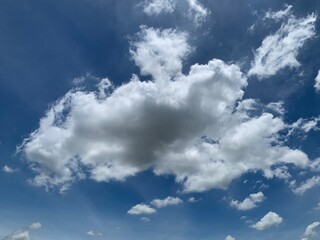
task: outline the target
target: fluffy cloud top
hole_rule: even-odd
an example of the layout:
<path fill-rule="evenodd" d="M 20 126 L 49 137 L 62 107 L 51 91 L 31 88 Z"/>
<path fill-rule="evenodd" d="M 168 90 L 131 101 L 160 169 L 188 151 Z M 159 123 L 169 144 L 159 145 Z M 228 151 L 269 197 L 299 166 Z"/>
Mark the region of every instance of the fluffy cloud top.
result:
<path fill-rule="evenodd" d="M 143 9 L 144 12 L 148 15 L 159 15 L 159 14 L 164 12 L 167 13 L 171 13 L 174 11 L 175 7 L 175 1 L 173 0 L 148 0 L 142 3 Z"/>
<path fill-rule="evenodd" d="M 257 203 L 260 203 L 264 201 L 265 199 L 265 197 L 263 193 L 262 192 L 258 192 L 258 193 L 251 194 L 241 202 L 237 200 L 233 200 L 230 202 L 230 206 L 231 206 L 238 209 L 243 211 L 251 209 L 257 207 Z"/>
<path fill-rule="evenodd" d="M 317 92 L 319 92 L 320 90 L 320 70 L 319 70 L 317 75 L 315 79 L 315 85 L 314 86 Z"/>
<path fill-rule="evenodd" d="M 156 213 L 156 210 L 153 208 L 146 204 L 138 204 L 134 206 L 133 206 L 127 213 L 131 215 L 148 215 Z"/>
<path fill-rule="evenodd" d="M 169 206 L 176 205 L 183 203 L 183 201 L 179 198 L 176 197 L 176 198 L 170 196 L 166 198 L 162 200 L 163 199 L 154 199 L 151 203 L 151 205 L 155 206 L 157 208 L 161 208 Z"/>
<path fill-rule="evenodd" d="M 273 226 L 278 225 L 283 221 L 283 218 L 278 215 L 278 214 L 273 212 L 269 212 L 261 219 L 256 223 L 250 226 L 253 228 L 260 231 L 267 229 Z"/>
<path fill-rule="evenodd" d="M 224 239 L 227 240 L 237 240 L 235 238 L 229 235 Z"/>
<path fill-rule="evenodd" d="M 34 230 L 39 229 L 43 226 L 42 225 L 40 222 L 36 222 L 32 223 L 29 227 L 29 228 Z"/>
<path fill-rule="evenodd" d="M 317 231 L 316 233 L 315 228 L 317 228 L 320 224 L 320 222 L 315 222 L 311 224 L 307 226 L 307 227 L 303 235 L 304 238 L 303 239 L 307 240 L 312 238 L 316 236 L 317 236 Z"/>
<path fill-rule="evenodd" d="M 249 76 L 256 75 L 261 78 L 268 77 L 275 74 L 280 70 L 286 67 L 291 67 L 291 68 L 300 66 L 300 64 L 296 58 L 297 58 L 299 51 L 304 45 L 306 41 L 315 36 L 315 30 L 316 14 L 311 14 L 304 18 L 296 18 L 294 15 L 290 14 L 287 21 L 284 22 L 280 28 L 275 33 L 268 36 L 264 39 L 261 46 L 255 51 L 255 58 L 252 63 L 252 67 L 248 73 Z M 290 9 L 286 9 L 289 11 L 277 14 L 273 14 L 274 17 L 282 17 L 290 12 Z"/>
<path fill-rule="evenodd" d="M 191 50 L 185 33 L 170 29 L 164 30 L 143 27 L 132 44 L 131 53 L 134 61 L 141 70 L 141 74 L 150 75 L 153 80 L 141 81 L 136 75 L 127 83 L 116 87 L 107 79 L 102 79 L 96 91 L 72 90 L 54 104 L 40 121 L 40 126 L 22 144 L 21 149 L 36 175 L 31 182 L 35 185 L 49 187 L 60 186 L 62 191 L 67 189 L 73 181 L 89 177 L 99 182 L 123 181 L 127 178 L 147 169 L 152 169 L 156 175 L 172 174 L 176 177 L 176 181 L 182 184 L 184 192 L 199 192 L 214 188 L 226 188 L 231 181 L 249 171 L 261 171 L 268 177 L 276 176 L 271 169 L 274 165 L 291 163 L 302 168 L 308 166 L 309 160 L 306 154 L 299 150 L 287 148 L 280 133 L 288 128 L 281 117 L 265 111 L 260 114 L 255 114 L 258 105 L 254 99 L 242 99 L 248 81 L 236 64 L 228 64 L 216 58 L 203 65 L 194 64 L 187 75 L 182 73 L 182 62 Z"/>

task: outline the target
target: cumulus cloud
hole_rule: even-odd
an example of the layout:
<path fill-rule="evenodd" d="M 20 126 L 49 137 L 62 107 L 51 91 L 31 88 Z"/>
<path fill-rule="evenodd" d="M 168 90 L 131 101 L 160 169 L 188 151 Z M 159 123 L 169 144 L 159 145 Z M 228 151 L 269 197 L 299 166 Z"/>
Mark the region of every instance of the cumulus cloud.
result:
<path fill-rule="evenodd" d="M 307 227 L 303 235 L 304 238 L 303 239 L 307 240 L 313 238 L 317 236 L 317 231 L 316 233 L 315 228 L 317 228 L 320 224 L 320 222 L 315 222 L 311 224 L 307 226 Z"/>
<path fill-rule="evenodd" d="M 249 76 L 256 75 L 260 78 L 265 78 L 276 74 L 278 71 L 287 67 L 293 68 L 301 66 L 297 59 L 300 50 L 308 40 L 315 36 L 315 31 L 316 15 L 313 13 L 304 18 L 296 18 L 294 15 L 290 14 L 288 18 L 276 32 L 268 36 L 263 40 L 262 44 L 255 52 L 255 57 L 251 67 L 248 73 Z M 273 14 L 273 18 L 279 18 L 291 12 L 289 6 L 286 11 L 279 14 Z"/>
<path fill-rule="evenodd" d="M 194 197 L 190 197 L 188 200 L 188 202 L 193 203 L 200 201 L 202 199 L 197 199 Z"/>
<path fill-rule="evenodd" d="M 131 215 L 148 215 L 153 214 L 157 212 L 156 209 L 153 208 L 146 204 L 145 204 L 141 203 L 143 204 L 138 204 L 134 206 L 129 210 L 128 211 L 127 213 Z"/>
<path fill-rule="evenodd" d="M 320 90 L 320 70 L 318 70 L 318 73 L 315 79 L 315 83 L 314 87 L 318 93 Z"/>
<path fill-rule="evenodd" d="M 235 238 L 229 235 L 224 239 L 227 240 L 237 240 Z"/>
<path fill-rule="evenodd" d="M 173 12 L 175 8 L 175 4 L 176 4 L 174 0 L 148 0 L 142 3 L 143 9 L 144 12 L 148 15 L 158 15 L 161 13 L 171 13 Z"/>
<path fill-rule="evenodd" d="M 207 17 L 210 13 L 210 11 L 206 8 L 197 0 L 187 0 L 187 2 L 189 5 L 189 12 L 188 14 L 189 18 L 193 20 L 193 21 L 196 25 L 200 25 L 205 21 Z"/>
<path fill-rule="evenodd" d="M 250 226 L 253 228 L 260 231 L 267 229 L 273 226 L 278 225 L 283 221 L 283 218 L 278 215 L 278 214 L 273 212 L 269 212 L 261 219 L 256 223 Z"/>
<path fill-rule="evenodd" d="M 258 207 L 257 206 L 257 203 L 260 203 L 264 201 L 265 199 L 265 197 L 263 193 L 262 192 L 258 192 L 258 193 L 251 194 L 241 202 L 237 200 L 233 200 L 230 202 L 230 206 L 243 211 Z"/>
<path fill-rule="evenodd" d="M 157 208 L 161 208 L 169 206 L 178 205 L 184 202 L 180 199 L 181 198 L 175 197 L 177 198 L 173 197 L 170 196 L 164 199 L 155 199 L 151 201 L 151 205 L 155 206 Z"/>
<path fill-rule="evenodd" d="M 3 165 L 2 171 L 6 173 L 13 173 L 18 171 L 18 169 L 15 169 L 6 165 L 4 167 Z"/>
<path fill-rule="evenodd" d="M 319 185 L 320 183 L 320 177 L 318 176 L 312 176 L 314 177 L 310 178 L 303 182 L 298 186 L 297 187 L 295 182 L 296 181 L 292 182 L 291 187 L 294 193 L 301 195 L 307 191 L 308 190 L 314 187 Z"/>
<path fill-rule="evenodd" d="M 276 165 L 292 164 L 301 168 L 307 167 L 309 163 L 307 155 L 300 150 L 288 148 L 281 134 L 288 127 L 279 114 L 275 115 L 270 112 L 259 109 L 259 104 L 253 99 L 242 99 L 247 85 L 247 79 L 236 64 L 228 64 L 218 59 L 213 59 L 206 64 L 194 64 L 186 75 L 182 73 L 182 63 L 192 49 L 187 42 L 187 34 L 171 29 L 161 30 L 143 27 L 132 42 L 131 53 L 133 59 L 144 75 L 150 75 L 150 80 L 142 81 L 136 76 L 122 86 L 113 86 L 110 80 L 104 78 L 96 91 L 72 90 L 52 105 L 40 122 L 40 127 L 26 139 L 20 148 L 36 175 L 30 183 L 48 188 L 58 186 L 64 191 L 75 181 L 89 177 L 97 182 L 122 181 L 150 168 L 157 175 L 174 175 L 177 182 L 181 184 L 184 192 L 200 192 L 215 188 L 226 189 L 231 181 L 249 171 L 260 171 L 270 178 L 270 170 Z"/>
<path fill-rule="evenodd" d="M 86 234 L 91 237 L 99 237 L 103 235 L 101 232 L 96 232 L 92 230 L 91 230 L 86 233 Z"/>

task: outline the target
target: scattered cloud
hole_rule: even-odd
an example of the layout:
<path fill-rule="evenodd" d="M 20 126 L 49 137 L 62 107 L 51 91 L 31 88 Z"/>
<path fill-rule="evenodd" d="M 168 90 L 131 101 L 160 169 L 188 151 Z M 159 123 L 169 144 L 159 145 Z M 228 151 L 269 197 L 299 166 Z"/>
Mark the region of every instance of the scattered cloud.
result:
<path fill-rule="evenodd" d="M 303 237 L 303 240 L 308 240 L 313 238 L 317 236 L 318 235 L 316 231 L 315 232 L 315 228 L 317 228 L 320 224 L 320 222 L 315 222 L 311 224 L 307 226 L 307 227 L 303 235 L 304 239 Z"/>
<path fill-rule="evenodd" d="M 176 4 L 174 0 L 147 0 L 142 3 L 142 5 L 144 13 L 145 13 L 150 16 L 153 15 L 158 15 L 162 13 L 171 13 L 174 11 L 175 7 Z"/>
<path fill-rule="evenodd" d="M 91 237 L 99 237 L 103 235 L 101 232 L 95 232 L 92 230 L 91 230 L 87 232 L 87 235 Z"/>
<path fill-rule="evenodd" d="M 262 192 L 258 192 L 258 193 L 251 194 L 241 202 L 237 200 L 231 200 L 230 205 L 232 207 L 236 208 L 236 209 L 244 211 L 255 208 L 257 207 L 257 203 L 260 203 L 264 201 L 265 199 L 265 197 L 263 193 Z"/>
<path fill-rule="evenodd" d="M 318 70 L 318 73 L 315 79 L 315 83 L 314 87 L 318 93 L 320 90 L 320 70 Z"/>
<path fill-rule="evenodd" d="M 281 218 L 277 213 L 272 212 L 268 212 L 263 218 L 256 223 L 250 226 L 253 228 L 260 231 L 267 229 L 273 226 L 279 225 L 283 220 L 282 216 Z"/>
<path fill-rule="evenodd" d="M 8 173 L 13 173 L 19 171 L 18 169 L 15 169 L 6 165 L 2 168 L 2 170 L 3 172 Z"/>
<path fill-rule="evenodd" d="M 296 185 L 295 181 L 292 182 L 291 187 L 294 193 L 299 194 L 297 195 L 302 195 L 304 193 L 308 190 L 314 187 L 319 185 L 320 183 L 320 177 L 318 176 L 313 176 L 313 177 L 308 179 L 300 184 L 300 186 L 296 186 Z"/>
<path fill-rule="evenodd" d="M 179 198 L 177 197 L 175 198 L 170 196 L 162 200 L 160 199 L 154 199 L 151 203 L 151 205 L 155 206 L 157 208 L 161 208 L 169 206 L 178 205 L 184 202 Z"/>
<path fill-rule="evenodd" d="M 138 204 L 134 206 L 127 212 L 127 213 L 131 215 L 148 215 L 153 214 L 157 212 L 156 209 L 153 208 L 146 204 Z"/>
<path fill-rule="evenodd" d="M 315 36 L 315 31 L 316 15 L 313 13 L 304 18 L 297 18 L 291 14 L 288 18 L 276 32 L 268 36 L 263 40 L 262 44 L 255 52 L 255 57 L 251 67 L 248 73 L 249 76 L 256 75 L 260 78 L 265 78 L 276 74 L 278 71 L 287 67 L 295 68 L 300 66 L 300 64 L 296 58 L 298 57 L 299 51 L 309 39 Z M 289 9 L 286 14 L 290 14 L 290 9 Z M 283 12 L 279 16 L 284 14 Z"/>

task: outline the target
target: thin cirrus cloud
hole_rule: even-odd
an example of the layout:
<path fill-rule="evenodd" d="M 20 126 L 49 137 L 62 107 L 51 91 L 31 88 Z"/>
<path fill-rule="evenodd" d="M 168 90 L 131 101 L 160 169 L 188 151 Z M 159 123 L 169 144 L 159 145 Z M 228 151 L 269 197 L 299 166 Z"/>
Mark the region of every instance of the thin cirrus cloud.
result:
<path fill-rule="evenodd" d="M 292 14 L 290 5 L 286 10 L 275 13 L 265 15 L 279 20 L 282 18 L 286 19 L 279 29 L 274 33 L 268 36 L 263 40 L 261 45 L 255 52 L 251 68 L 248 73 L 249 77 L 255 75 L 260 78 L 264 78 L 272 76 L 282 69 L 287 67 L 294 68 L 301 66 L 297 58 L 300 49 L 304 46 L 307 41 L 315 36 L 315 24 L 317 19 L 316 14 L 313 13 L 303 18 L 297 18 Z"/>
<path fill-rule="evenodd" d="M 264 195 L 262 192 L 257 192 L 259 193 L 255 193 L 251 194 L 241 202 L 237 200 L 231 200 L 230 205 L 230 206 L 242 211 L 244 211 L 258 207 L 257 206 L 257 204 L 262 202 L 265 200 L 265 196 Z"/>
<path fill-rule="evenodd" d="M 282 116 L 275 115 L 267 109 L 260 114 L 251 113 L 260 106 L 255 99 L 243 99 L 245 89 L 248 84 L 247 79 L 236 64 L 228 64 L 218 59 L 213 59 L 206 64 L 193 64 L 187 74 L 182 73 L 183 62 L 193 49 L 188 43 L 188 35 L 184 32 L 171 29 L 160 30 L 152 28 L 143 27 L 131 44 L 130 54 L 143 75 L 149 76 L 151 80 L 141 81 L 135 74 L 129 82 L 119 86 L 114 86 L 109 79 L 102 79 L 96 91 L 72 90 L 54 104 L 40 121 L 40 126 L 23 143 L 20 148 L 36 175 L 30 182 L 36 186 L 59 187 L 64 191 L 68 189 L 74 181 L 90 178 L 98 182 L 123 181 L 127 178 L 147 169 L 152 169 L 156 175 L 174 175 L 177 183 L 182 185 L 182 192 L 202 192 L 213 188 L 226 189 L 231 181 L 251 170 L 259 170 L 268 178 L 277 177 L 273 169 L 273 165 L 292 164 L 300 168 L 307 168 L 310 162 L 307 155 L 300 150 L 288 147 L 280 132 L 288 130 L 288 125 L 283 120 Z"/>
<path fill-rule="evenodd" d="M 251 227 L 257 230 L 261 231 L 269 228 L 273 226 L 279 225 L 283 220 L 283 218 L 276 213 L 274 212 L 268 212 L 265 216 L 260 219 L 257 223 L 251 225 Z"/>

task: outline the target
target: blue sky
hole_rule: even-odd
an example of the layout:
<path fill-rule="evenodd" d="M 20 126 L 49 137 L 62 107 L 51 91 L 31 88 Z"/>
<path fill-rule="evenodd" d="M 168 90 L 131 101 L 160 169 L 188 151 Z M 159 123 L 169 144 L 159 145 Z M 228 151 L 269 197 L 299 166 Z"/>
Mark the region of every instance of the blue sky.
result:
<path fill-rule="evenodd" d="M 320 113 L 319 106 L 320 96 L 319 1 L 213 0 L 80 0 L 75 1 L 3 0 L 0 4 L 0 112 L 0 240 L 60 239 L 64 240 L 107 239 L 154 239 L 191 240 L 195 239 L 248 240 L 254 239 L 309 240 L 316 239 L 320 233 L 320 174 Z"/>

